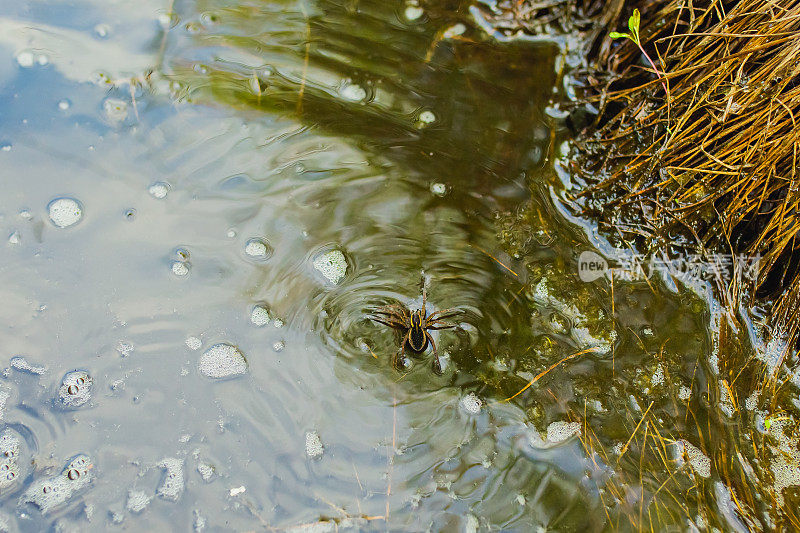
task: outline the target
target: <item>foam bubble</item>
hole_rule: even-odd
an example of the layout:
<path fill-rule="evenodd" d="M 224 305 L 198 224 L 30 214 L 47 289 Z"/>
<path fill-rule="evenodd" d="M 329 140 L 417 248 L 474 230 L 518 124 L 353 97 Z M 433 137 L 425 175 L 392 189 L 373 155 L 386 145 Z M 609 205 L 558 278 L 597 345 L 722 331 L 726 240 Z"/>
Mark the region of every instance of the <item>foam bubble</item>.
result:
<path fill-rule="evenodd" d="M 272 248 L 265 240 L 257 238 L 249 239 L 245 246 L 245 254 L 253 259 L 260 260 L 265 260 L 272 256 L 273 250 Z"/>
<path fill-rule="evenodd" d="M 482 406 L 482 402 L 474 393 L 470 392 L 460 400 L 460 404 L 464 410 L 471 414 L 476 414 L 480 412 Z"/>
<path fill-rule="evenodd" d="M 171 271 L 175 275 L 181 277 L 188 275 L 190 268 L 190 263 L 183 261 L 176 261 L 172 263 Z"/>
<path fill-rule="evenodd" d="M 135 514 L 143 511 L 150 503 L 150 497 L 144 491 L 138 490 L 130 490 L 128 494 L 126 507 L 130 512 Z"/>
<path fill-rule="evenodd" d="M 207 463 L 203 462 L 199 462 L 197 465 L 197 470 L 200 475 L 205 482 L 210 482 L 214 476 L 215 470 L 213 466 Z"/>
<path fill-rule="evenodd" d="M 165 470 L 165 474 L 161 484 L 156 491 L 157 495 L 163 499 L 173 501 L 177 501 L 180 497 L 184 489 L 185 484 L 184 469 L 183 461 L 176 458 L 165 458 L 156 465 Z"/>
<path fill-rule="evenodd" d="M 14 231 L 9 235 L 8 239 L 8 243 L 14 245 L 19 244 L 21 239 L 20 240 L 20 235 L 18 231 Z"/>
<path fill-rule="evenodd" d="M 168 183 L 162 182 L 156 182 L 148 187 L 148 192 L 153 198 L 160 199 L 164 199 L 168 195 L 170 187 Z"/>
<path fill-rule="evenodd" d="M 367 96 L 367 91 L 359 85 L 355 84 L 347 84 L 341 88 L 339 92 L 340 96 L 346 100 L 354 102 L 358 102 L 364 100 Z"/>
<path fill-rule="evenodd" d="M 285 342 L 283 341 L 279 341 L 275 343 L 274 342 L 273 349 L 275 352 L 281 352 L 285 347 Z"/>
<path fill-rule="evenodd" d="M 259 327 L 264 326 L 268 324 L 270 320 L 269 310 L 265 306 L 259 305 L 255 305 L 252 310 L 250 316 L 251 323 Z"/>
<path fill-rule="evenodd" d="M 61 228 L 65 228 L 73 225 L 80 221 L 82 217 L 82 208 L 79 202 L 71 198 L 57 198 L 48 205 L 49 216 L 54 225 Z"/>
<path fill-rule="evenodd" d="M 19 504 L 31 503 L 40 509 L 43 514 L 48 513 L 66 502 L 75 494 L 90 484 L 93 480 L 91 460 L 88 456 L 82 454 L 74 457 L 58 475 L 38 480 L 30 485 L 20 499 Z"/>
<path fill-rule="evenodd" d="M 661 364 L 659 364 L 656 369 L 651 379 L 651 385 L 656 386 L 660 385 L 664 383 L 664 372 L 663 368 Z"/>
<path fill-rule="evenodd" d="M 678 393 L 678 398 L 681 400 L 687 400 L 691 398 L 692 392 L 691 388 L 682 385 Z"/>
<path fill-rule="evenodd" d="M 47 371 L 47 367 L 43 365 L 34 365 L 27 361 L 24 357 L 20 356 L 16 356 L 11 359 L 10 364 L 11 367 L 23 372 L 25 372 L 37 375 L 43 375 Z"/>
<path fill-rule="evenodd" d="M 21 443 L 20 439 L 11 429 L 6 429 L 0 436 L 0 492 L 4 493 L 16 484 L 22 476 L 20 476 L 20 464 L 19 459 L 20 455 Z"/>
<path fill-rule="evenodd" d="M 64 111 L 68 110 L 71 106 L 71 102 L 67 99 L 63 99 L 58 102 L 58 106 L 59 110 Z"/>
<path fill-rule="evenodd" d="M 323 277 L 331 283 L 335 285 L 339 284 L 344 278 L 346 274 L 348 266 L 344 253 L 339 250 L 332 250 L 322 253 L 316 256 L 313 261 L 314 268 L 321 273 Z"/>
<path fill-rule="evenodd" d="M 550 424 L 547 429 L 547 440 L 554 443 L 562 442 L 574 435 L 581 435 L 581 426 L 579 422 L 573 422 L 557 421 Z"/>
<path fill-rule="evenodd" d="M 192 336 L 191 336 L 187 338 L 185 342 L 188 348 L 192 350 L 196 350 L 200 349 L 202 345 L 202 341 L 198 337 Z"/>
<path fill-rule="evenodd" d="M 103 106 L 104 113 L 109 122 L 116 123 L 122 122 L 127 118 L 128 112 L 128 105 L 126 101 L 114 98 L 109 98 L 104 101 Z"/>
<path fill-rule="evenodd" d="M 695 473 L 704 478 L 710 477 L 711 471 L 710 472 L 711 463 L 710 459 L 705 454 L 692 444 L 684 439 L 674 442 L 675 452 L 675 460 L 680 466 L 687 460 Z"/>
<path fill-rule="evenodd" d="M 407 21 L 415 21 L 421 18 L 425 11 L 420 7 L 411 5 L 405 8 L 404 15 Z"/>
<path fill-rule="evenodd" d="M 63 378 L 61 385 L 58 390 L 57 397 L 58 402 L 62 408 L 72 409 L 77 408 L 87 403 L 91 398 L 91 393 L 93 384 L 93 380 L 87 371 L 79 370 L 67 373 Z"/>
<path fill-rule="evenodd" d="M 436 121 L 436 115 L 431 111 L 427 110 L 422 112 L 419 116 L 419 120 L 421 124 L 426 125 L 431 124 Z"/>
<path fill-rule="evenodd" d="M 321 440 L 317 432 L 307 432 L 305 438 L 305 448 L 307 456 L 311 458 L 315 458 L 320 456 L 323 454 L 324 450 Z"/>
<path fill-rule="evenodd" d="M 26 50 L 21 52 L 17 54 L 16 59 L 19 65 L 24 68 L 29 68 L 33 66 L 35 61 L 34 54 L 30 51 Z"/>
<path fill-rule="evenodd" d="M 447 187 L 444 183 L 437 182 L 430 184 L 430 189 L 433 194 L 440 197 L 445 195 L 447 191 Z"/>
<path fill-rule="evenodd" d="M 221 343 L 213 346 L 203 353 L 200 359 L 200 372 L 207 377 L 218 379 L 225 378 L 247 373 L 247 361 L 244 356 L 235 346 L 225 343 Z"/>

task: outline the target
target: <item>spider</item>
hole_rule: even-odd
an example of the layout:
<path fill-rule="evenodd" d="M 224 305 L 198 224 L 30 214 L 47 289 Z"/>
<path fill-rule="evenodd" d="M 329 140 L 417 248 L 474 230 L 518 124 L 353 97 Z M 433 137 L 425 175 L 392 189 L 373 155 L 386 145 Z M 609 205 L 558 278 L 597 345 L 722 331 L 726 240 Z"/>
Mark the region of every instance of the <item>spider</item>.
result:
<path fill-rule="evenodd" d="M 434 355 L 434 371 L 441 374 L 441 367 L 435 342 L 428 330 L 454 329 L 458 325 L 445 322 L 444 319 L 451 318 L 463 312 L 456 309 L 444 309 L 428 315 L 426 307 L 426 292 L 423 288 L 423 301 L 422 308 L 411 312 L 405 307 L 399 304 L 394 304 L 380 307 L 374 310 L 374 314 L 382 316 L 371 316 L 370 319 L 400 331 L 403 336 L 399 351 L 392 358 L 393 365 L 398 368 L 398 355 L 402 353 L 407 346 L 413 353 L 418 354 L 424 352 L 429 343 L 432 347 Z"/>

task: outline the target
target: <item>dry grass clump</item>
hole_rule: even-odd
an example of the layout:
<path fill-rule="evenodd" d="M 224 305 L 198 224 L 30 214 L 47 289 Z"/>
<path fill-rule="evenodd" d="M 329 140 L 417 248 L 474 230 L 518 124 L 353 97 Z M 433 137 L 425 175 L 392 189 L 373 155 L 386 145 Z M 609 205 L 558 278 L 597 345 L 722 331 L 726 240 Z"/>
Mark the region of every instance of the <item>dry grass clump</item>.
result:
<path fill-rule="evenodd" d="M 775 297 L 774 327 L 795 339 L 800 321 L 800 244 L 796 239 L 800 229 L 798 159 L 800 99 L 800 1 L 743 0 L 736 2 L 682 2 L 661 0 L 643 3 L 642 43 L 666 79 L 669 95 L 632 41 L 623 41 L 599 51 L 599 69 L 584 72 L 584 96 L 599 112 L 593 124 L 586 127 L 574 171 L 585 181 L 575 198 L 583 213 L 599 218 L 600 223 L 643 249 L 697 249 L 701 251 L 761 257 L 755 293 L 746 293 L 735 281 L 722 288 L 728 303 L 736 309 L 743 296 Z"/>

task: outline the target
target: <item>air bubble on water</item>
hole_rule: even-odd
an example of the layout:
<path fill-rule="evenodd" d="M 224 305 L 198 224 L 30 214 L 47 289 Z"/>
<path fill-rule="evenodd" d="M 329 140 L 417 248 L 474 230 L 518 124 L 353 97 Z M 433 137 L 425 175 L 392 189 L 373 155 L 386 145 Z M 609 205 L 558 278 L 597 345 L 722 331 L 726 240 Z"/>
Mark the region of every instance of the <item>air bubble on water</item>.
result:
<path fill-rule="evenodd" d="M 315 458 L 321 456 L 324 450 L 321 440 L 317 432 L 315 431 L 313 432 L 307 432 L 305 438 L 305 448 L 307 456 L 311 458 Z"/>
<path fill-rule="evenodd" d="M 71 409 L 77 408 L 85 404 L 90 400 L 93 383 L 93 378 L 85 371 L 79 370 L 67 373 L 63 378 L 61 385 L 58 390 L 57 399 L 61 407 Z"/>
<path fill-rule="evenodd" d="M 50 63 L 49 62 L 49 58 L 48 56 L 44 54 L 40 54 L 37 58 L 37 63 L 41 66 L 45 66 Z"/>
<path fill-rule="evenodd" d="M 313 260 L 313 266 L 326 280 L 335 285 L 339 284 L 344 278 L 347 272 L 348 265 L 344 254 L 341 250 L 334 249 L 317 255 Z"/>
<path fill-rule="evenodd" d="M 128 102 L 115 98 L 107 98 L 103 104 L 103 108 L 106 118 L 113 123 L 118 123 L 123 121 L 127 118 L 128 112 Z"/>
<path fill-rule="evenodd" d="M 101 38 L 105 38 L 109 35 L 110 29 L 110 27 L 106 24 L 98 24 L 94 27 L 94 31 L 97 36 Z"/>
<path fill-rule="evenodd" d="M 193 526 L 196 533 L 200 533 L 206 526 L 206 519 L 200 514 L 199 510 L 195 509 L 193 510 L 194 518 L 194 522 Z"/>
<path fill-rule="evenodd" d="M 155 182 L 149 186 L 148 191 L 150 195 L 154 198 L 159 199 L 164 199 L 168 195 L 170 187 L 169 183 L 161 182 Z"/>
<path fill-rule="evenodd" d="M 367 96 L 367 91 L 359 85 L 355 84 L 348 83 L 340 88 L 339 93 L 342 98 L 349 101 L 356 102 L 363 101 Z"/>
<path fill-rule="evenodd" d="M 80 221 L 82 217 L 82 208 L 79 202 L 71 198 L 56 198 L 48 204 L 49 217 L 56 227 L 65 228 L 73 225 Z"/>
<path fill-rule="evenodd" d="M 228 230 L 226 234 L 228 238 L 232 239 L 236 237 L 237 234 L 235 229 L 232 228 Z"/>
<path fill-rule="evenodd" d="M 264 260 L 269 259 L 273 252 L 272 248 L 265 240 L 258 238 L 254 238 L 247 241 L 245 247 L 245 254 L 251 258 L 257 260 Z"/>
<path fill-rule="evenodd" d="M 476 414 L 480 412 L 482 406 L 482 402 L 474 393 L 470 392 L 459 401 L 461 405 L 464 410 L 471 414 Z"/>
<path fill-rule="evenodd" d="M 281 340 L 273 344 L 273 350 L 276 352 L 280 352 L 284 349 L 285 345 L 285 342 Z"/>
<path fill-rule="evenodd" d="M 91 483 L 93 479 L 91 459 L 85 455 L 78 455 L 73 458 L 60 474 L 38 480 L 30 485 L 20 499 L 19 504 L 30 503 L 39 508 L 45 514 L 66 502 L 75 494 Z"/>
<path fill-rule="evenodd" d="M 260 305 L 255 305 L 251 311 L 250 318 L 251 323 L 259 327 L 267 325 L 270 321 L 269 311 L 266 306 Z"/>
<path fill-rule="evenodd" d="M 410 5 L 405 8 L 404 15 L 407 21 L 415 21 L 421 18 L 425 11 L 420 7 L 415 5 Z"/>
<path fill-rule="evenodd" d="M 213 466 L 205 462 L 199 462 L 197 465 L 197 470 L 204 482 L 210 482 L 214 476 L 215 470 Z"/>
<path fill-rule="evenodd" d="M 440 197 L 445 195 L 447 191 L 447 187 L 444 183 L 437 182 L 430 184 L 430 189 L 433 194 Z"/>
<path fill-rule="evenodd" d="M 70 100 L 66 99 L 63 99 L 58 102 L 58 109 L 62 111 L 66 111 L 70 108 L 71 104 Z"/>
<path fill-rule="evenodd" d="M 203 353 L 200 359 L 199 368 L 201 373 L 207 377 L 218 379 L 226 378 L 247 373 L 248 368 L 246 360 L 243 354 L 235 346 L 225 343 L 221 343 L 213 346 Z"/>
<path fill-rule="evenodd" d="M 241 486 L 239 487 L 235 487 L 230 489 L 229 492 L 229 496 L 232 497 L 239 496 L 237 495 L 242 494 L 247 491 L 245 486 Z"/>
<path fill-rule="evenodd" d="M 28 68 L 33 66 L 35 61 L 34 54 L 30 51 L 26 50 L 17 54 L 16 59 L 19 65 L 24 68 Z"/>
<path fill-rule="evenodd" d="M 47 371 L 47 367 L 43 365 L 36 365 L 29 362 L 22 356 L 14 356 L 10 361 L 10 366 L 20 371 L 29 373 L 37 375 L 43 375 Z"/>
<path fill-rule="evenodd" d="M 134 514 L 142 512 L 150 502 L 150 497 L 144 491 L 131 489 L 128 493 L 127 502 L 126 506 L 129 511 Z"/>
<path fill-rule="evenodd" d="M 160 25 L 164 28 L 169 28 L 172 22 L 172 18 L 170 14 L 168 13 L 161 13 L 157 16 L 157 20 Z"/>
<path fill-rule="evenodd" d="M 572 436 L 581 434 L 581 426 L 579 422 L 572 422 L 558 421 L 550 424 L 547 429 L 547 441 L 554 443 L 558 443 L 564 441 Z"/>
<path fill-rule="evenodd" d="M 422 112 L 419 116 L 419 122 L 423 125 L 427 125 L 431 124 L 436 121 L 436 116 L 431 110 L 427 110 Z"/>
<path fill-rule="evenodd" d="M 19 459 L 21 444 L 20 438 L 7 428 L 0 436 L 0 492 L 5 493 L 8 488 L 16 484 L 20 477 L 20 466 Z"/>
<path fill-rule="evenodd" d="M 184 341 L 187 347 L 192 350 L 197 350 L 201 348 L 203 342 L 199 338 L 194 336 L 190 336 Z"/>
<path fill-rule="evenodd" d="M 15 245 L 20 243 L 20 235 L 18 231 L 14 231 L 9 235 L 8 242 L 10 244 Z"/>
<path fill-rule="evenodd" d="M 7 152 L 11 151 L 12 145 L 9 143 L 2 143 L 4 144 L 0 144 L 0 150 Z"/>
<path fill-rule="evenodd" d="M 283 327 L 284 326 L 284 322 L 283 320 L 279 318 L 275 318 L 273 322 L 274 327 L 279 329 Z"/>
<path fill-rule="evenodd" d="M 172 263 L 171 271 L 175 275 L 181 277 L 188 275 L 190 268 L 190 263 L 183 261 L 176 261 Z"/>
<path fill-rule="evenodd" d="M 180 497 L 184 489 L 185 484 L 184 475 L 184 465 L 182 460 L 175 458 L 165 458 L 156 465 L 165 470 L 164 477 L 156 492 L 159 497 L 171 501 L 177 501 Z"/>

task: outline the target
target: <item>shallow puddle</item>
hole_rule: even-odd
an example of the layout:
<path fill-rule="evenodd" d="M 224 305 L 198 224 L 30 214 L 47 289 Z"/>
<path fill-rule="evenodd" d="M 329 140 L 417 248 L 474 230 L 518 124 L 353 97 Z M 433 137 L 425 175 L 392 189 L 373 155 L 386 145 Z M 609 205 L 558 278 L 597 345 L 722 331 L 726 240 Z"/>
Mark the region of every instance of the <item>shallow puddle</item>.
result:
<path fill-rule="evenodd" d="M 710 446 L 739 449 L 719 409 L 707 302 L 658 281 L 580 281 L 576 258 L 593 247 L 584 229 L 567 220 L 558 206 L 559 183 L 552 165 L 565 135 L 546 108 L 561 92 L 559 47 L 554 40 L 522 40 L 501 44 L 487 38 L 464 2 L 318 1 L 145 3 L 133 9 L 88 1 L 60 9 L 45 3 L 8 4 L 0 21 L 0 158 L 2 169 L 0 272 L 0 357 L 4 431 L 0 439 L 12 477 L 0 481 L 1 517 L 13 529 L 32 531 L 54 524 L 66 531 L 298 528 L 376 530 L 529 530 L 589 531 L 710 524 L 729 528 L 718 466 L 707 465 Z M 433 332 L 444 373 L 434 373 L 432 353 L 404 358 L 402 372 L 390 365 L 399 340 L 392 330 L 367 318 L 376 306 L 397 303 L 417 309 L 425 289 L 429 311 L 459 308 L 458 328 Z"/>

